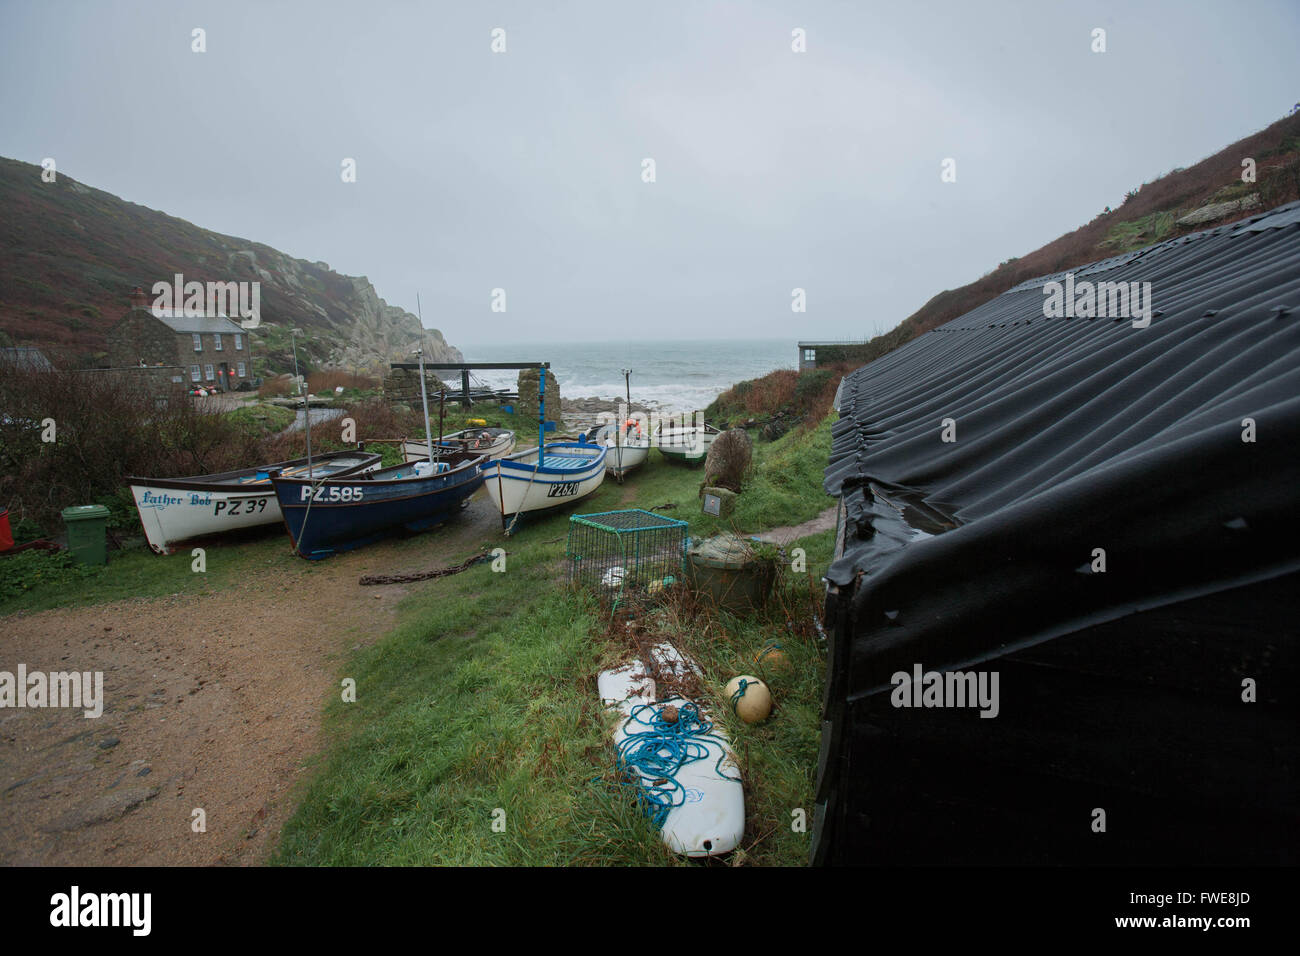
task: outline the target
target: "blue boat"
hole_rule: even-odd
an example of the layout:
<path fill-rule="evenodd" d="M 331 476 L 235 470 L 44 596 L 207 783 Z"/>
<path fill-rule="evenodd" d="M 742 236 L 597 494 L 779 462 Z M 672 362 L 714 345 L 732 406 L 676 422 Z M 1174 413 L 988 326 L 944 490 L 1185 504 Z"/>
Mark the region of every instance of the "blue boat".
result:
<path fill-rule="evenodd" d="M 339 551 L 355 549 L 400 531 L 421 531 L 443 523 L 460 511 L 472 494 L 483 484 L 483 466 L 487 459 L 486 455 L 452 451 L 431 465 L 427 460 L 406 463 L 351 478 L 315 480 L 274 475 L 270 476 L 285 525 L 297 554 L 308 559 L 321 559 Z"/>

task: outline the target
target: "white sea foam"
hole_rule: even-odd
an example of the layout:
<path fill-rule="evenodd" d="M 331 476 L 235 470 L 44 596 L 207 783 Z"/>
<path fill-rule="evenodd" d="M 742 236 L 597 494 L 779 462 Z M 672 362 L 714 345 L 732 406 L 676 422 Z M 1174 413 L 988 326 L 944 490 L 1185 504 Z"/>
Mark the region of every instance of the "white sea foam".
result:
<path fill-rule="evenodd" d="M 621 369 L 631 367 L 631 400 L 671 412 L 700 410 L 738 381 L 759 377 L 778 368 L 793 368 L 798 358 L 794 340 L 755 340 L 736 342 L 680 341 L 607 343 L 553 343 L 505 346 L 501 345 L 460 346 L 467 361 L 549 361 L 566 399 L 588 398 L 617 399 L 626 395 Z M 474 372 L 475 380 L 495 388 L 515 388 L 518 372 L 503 370 Z"/>

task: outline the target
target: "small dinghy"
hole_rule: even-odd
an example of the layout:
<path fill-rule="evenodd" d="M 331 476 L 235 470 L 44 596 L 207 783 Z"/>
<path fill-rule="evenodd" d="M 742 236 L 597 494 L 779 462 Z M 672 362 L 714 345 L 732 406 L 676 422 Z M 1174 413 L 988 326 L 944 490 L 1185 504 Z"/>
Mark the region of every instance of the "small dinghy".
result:
<path fill-rule="evenodd" d="M 608 450 L 606 461 L 607 471 L 621 483 L 624 477 L 647 460 L 651 444 L 648 436 L 643 433 L 641 423 L 635 418 L 629 418 L 621 428 L 612 423 L 600 427 L 587 439 L 593 443 L 605 445 Z M 624 415 L 631 409 L 630 388 L 630 369 L 624 369 L 627 406 L 619 411 Z"/>
<path fill-rule="evenodd" d="M 627 474 L 644 464 L 647 459 L 651 444 L 649 438 L 640 432 L 638 423 L 633 420 L 620 429 L 615 425 L 604 425 L 588 436 L 588 440 L 594 444 L 605 446 L 607 450 L 606 461 L 607 472 L 621 482 Z"/>
<path fill-rule="evenodd" d="M 555 442 L 525 450 L 487 464 L 484 469 L 484 484 L 493 503 L 501 513 L 503 528 L 509 532 L 518 516 L 527 513 L 539 513 L 574 504 L 594 492 L 603 482 L 606 472 L 607 447 L 583 442 Z"/>
<path fill-rule="evenodd" d="M 490 460 L 504 457 L 512 453 L 516 444 L 516 434 L 513 430 L 491 427 L 466 429 L 443 436 L 434 442 L 434 457 L 439 457 L 439 448 L 484 455 Z M 403 453 L 408 461 L 429 457 L 427 439 L 407 439 L 403 444 Z"/>
<path fill-rule="evenodd" d="M 319 456 L 275 463 L 237 471 L 173 479 L 145 478 L 130 476 L 125 479 L 132 492 L 150 549 L 159 554 L 170 554 L 179 543 L 202 536 L 279 522 L 282 517 L 270 479 L 273 473 L 291 476 L 311 474 L 315 479 L 360 475 L 379 466 L 382 456 L 358 451 L 341 451 Z"/>
<path fill-rule="evenodd" d="M 710 446 L 721 432 L 712 425 L 705 423 L 697 426 L 673 427 L 657 427 L 654 434 L 654 443 L 667 460 L 694 466 L 703 465 Z"/>
<path fill-rule="evenodd" d="M 338 551 L 351 550 L 402 530 L 419 532 L 443 523 L 459 512 L 483 482 L 482 466 L 488 460 L 481 454 L 449 450 L 431 465 L 427 459 L 382 469 L 356 479 L 336 478 L 321 480 L 276 475 L 271 478 L 288 533 L 299 556 L 314 560 L 324 558 Z"/>

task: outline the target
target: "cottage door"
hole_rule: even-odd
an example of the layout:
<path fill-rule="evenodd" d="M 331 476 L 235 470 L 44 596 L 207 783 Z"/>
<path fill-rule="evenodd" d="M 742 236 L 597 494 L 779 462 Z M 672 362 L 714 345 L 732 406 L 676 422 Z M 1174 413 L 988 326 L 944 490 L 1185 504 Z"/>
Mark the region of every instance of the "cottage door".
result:
<path fill-rule="evenodd" d="M 221 392 L 229 391 L 229 380 L 230 372 L 228 363 L 224 362 L 219 364 L 218 377 Z"/>

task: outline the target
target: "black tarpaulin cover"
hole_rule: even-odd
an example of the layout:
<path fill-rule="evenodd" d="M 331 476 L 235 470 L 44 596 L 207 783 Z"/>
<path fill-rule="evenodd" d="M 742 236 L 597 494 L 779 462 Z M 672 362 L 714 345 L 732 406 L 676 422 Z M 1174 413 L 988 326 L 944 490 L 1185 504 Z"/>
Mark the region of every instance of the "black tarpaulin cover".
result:
<path fill-rule="evenodd" d="M 1066 274 L 1031 280 L 844 378 L 825 487 L 843 503 L 844 547 L 829 571 L 831 639 L 814 860 L 827 861 L 1293 861 L 1297 837 L 1296 644 L 1300 541 L 1300 212 L 1300 204 L 1073 270 L 1070 283 L 1150 283 L 1151 323 L 1135 329 L 1131 316 L 1046 318 L 1044 288 Z M 892 676 L 918 666 L 937 671 L 1001 671 L 1002 707 L 995 720 L 971 712 L 899 710 L 891 701 Z M 1075 814 L 1102 802 L 1130 827 L 1121 840 L 1093 841 Z M 1242 680 L 1258 682 L 1258 702 L 1242 704 Z"/>
<path fill-rule="evenodd" d="M 1149 326 L 1137 329 L 1129 318 L 1044 318 L 1045 283 L 1066 281 L 1064 273 L 1027 282 L 844 378 L 825 488 L 843 497 L 850 527 L 844 554 L 828 575 L 835 584 L 847 585 L 858 572 L 873 570 L 866 506 L 871 483 L 896 502 L 916 501 L 974 538 L 1014 525 L 1051 534 L 1056 545 L 1071 540 L 1081 566 L 1112 532 L 1142 542 L 1144 551 L 1168 553 L 1195 529 L 1218 536 L 1227 522 L 1246 522 L 1245 538 L 1277 531 L 1295 517 L 1300 409 L 1300 204 L 1074 270 L 1073 282 L 1149 283 L 1152 314 Z M 957 547 L 942 535 L 917 544 L 917 550 Z M 1248 564 L 1261 568 L 1280 557 L 1262 552 Z M 1253 422 L 1255 441 L 1242 441 L 1246 418 Z M 1214 558 L 1206 553 L 1204 576 L 1215 577 Z M 1284 551 L 1299 554 L 1294 540 Z"/>

